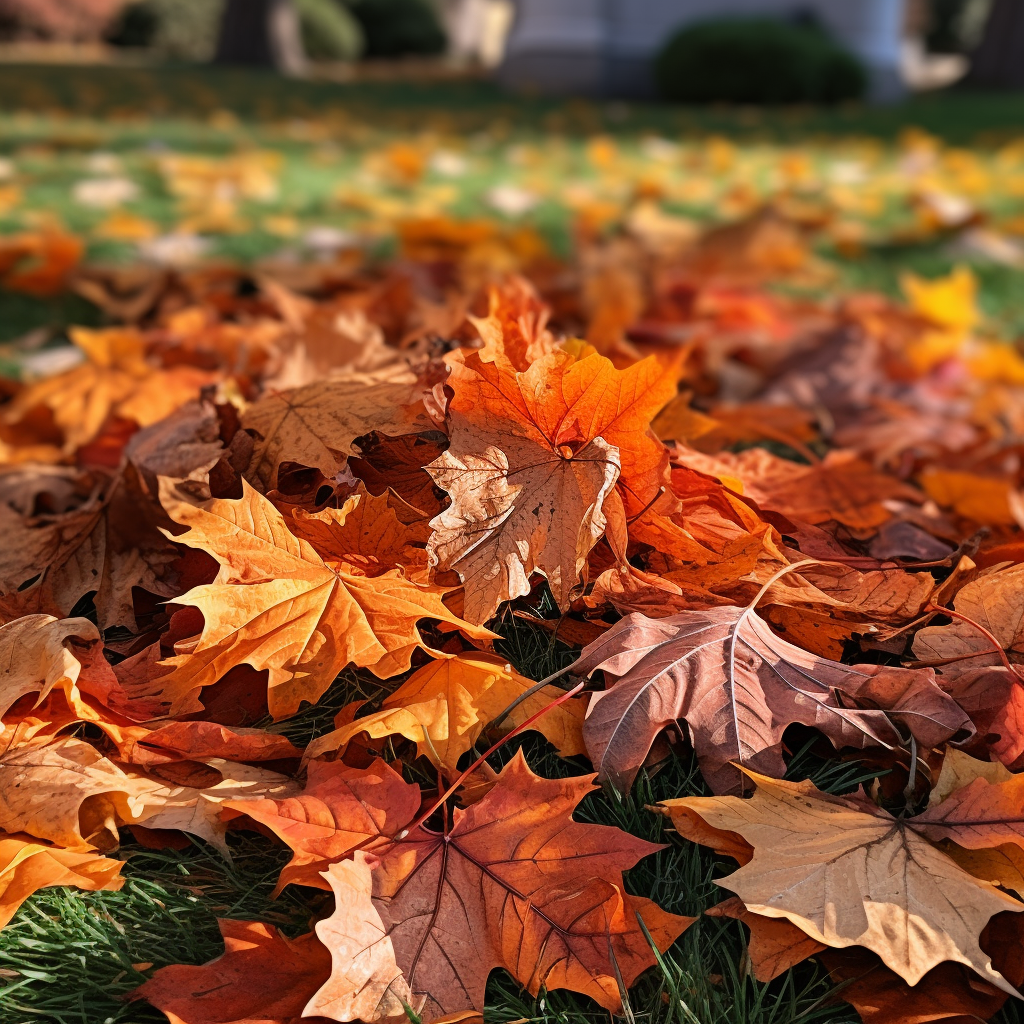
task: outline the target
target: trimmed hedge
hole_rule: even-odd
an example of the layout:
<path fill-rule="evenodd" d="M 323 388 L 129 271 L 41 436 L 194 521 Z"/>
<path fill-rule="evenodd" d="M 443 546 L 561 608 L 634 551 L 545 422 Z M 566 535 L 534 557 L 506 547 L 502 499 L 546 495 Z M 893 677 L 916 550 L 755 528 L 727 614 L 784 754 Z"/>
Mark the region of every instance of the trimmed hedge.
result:
<path fill-rule="evenodd" d="M 858 59 L 832 41 L 819 27 L 768 18 L 721 18 L 690 25 L 672 35 L 655 60 L 654 74 L 659 93 L 667 100 L 692 103 L 729 102 L 748 104 L 779 104 L 809 102 L 832 103 L 859 98 L 865 91 L 868 77 Z"/>
<path fill-rule="evenodd" d="M 366 42 L 365 57 L 397 57 L 407 55 L 435 55 L 444 52 L 447 46 L 446 34 L 435 12 L 427 0 L 352 0 L 351 11 L 362 27 Z"/>

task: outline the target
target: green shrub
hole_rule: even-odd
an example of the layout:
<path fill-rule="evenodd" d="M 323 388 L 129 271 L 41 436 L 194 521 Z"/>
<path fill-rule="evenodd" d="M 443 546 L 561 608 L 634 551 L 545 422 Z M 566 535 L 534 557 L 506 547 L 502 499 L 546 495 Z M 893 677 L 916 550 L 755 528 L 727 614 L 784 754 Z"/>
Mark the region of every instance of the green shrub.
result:
<path fill-rule="evenodd" d="M 727 102 L 750 104 L 770 104 L 812 102 L 837 102 L 862 96 L 866 86 L 866 73 L 857 59 L 834 43 L 818 26 L 799 24 L 768 18 L 722 18 L 690 25 L 673 35 L 658 54 L 654 69 L 656 85 L 664 99 L 688 103 Z"/>
<path fill-rule="evenodd" d="M 443 52 L 447 46 L 446 34 L 436 14 L 427 0 L 352 0 L 351 11 L 362 26 L 366 42 L 365 56 L 374 57 L 394 57 L 406 55 L 435 55 Z"/>
<path fill-rule="evenodd" d="M 152 46 L 159 28 L 159 17 L 151 5 L 141 1 L 127 4 L 106 34 L 106 41 L 115 46 L 140 48 Z"/>
<path fill-rule="evenodd" d="M 357 59 L 363 52 L 365 42 L 361 25 L 348 8 L 344 6 L 337 0 L 294 0 L 300 18 L 304 45 L 307 56 L 314 61 L 321 60 L 332 61 Z"/>

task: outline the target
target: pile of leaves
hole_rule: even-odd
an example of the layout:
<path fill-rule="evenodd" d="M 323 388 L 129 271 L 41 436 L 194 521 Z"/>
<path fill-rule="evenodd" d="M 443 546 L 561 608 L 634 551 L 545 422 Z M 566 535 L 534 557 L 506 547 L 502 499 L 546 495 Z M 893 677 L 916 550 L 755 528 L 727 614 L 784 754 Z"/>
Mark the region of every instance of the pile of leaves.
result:
<path fill-rule="evenodd" d="M 988 332 L 967 269 L 940 280 L 905 279 L 906 302 L 863 293 L 812 303 L 765 287 L 823 271 L 786 215 L 769 209 L 731 227 L 699 233 L 682 249 L 622 236 L 594 239 L 575 265 L 524 256 L 521 277 L 482 263 L 475 229 L 437 220 L 409 227 L 401 262 L 326 262 L 259 274 L 220 266 L 137 275 L 91 268 L 92 296 L 120 325 L 72 331 L 63 371 L 5 385 L 0 476 L 0 924 L 43 887 L 115 890 L 123 884 L 120 843 L 172 851 L 198 840 L 229 856 L 235 836 L 261 833 L 289 852 L 275 891 L 312 890 L 307 931 L 295 936 L 261 920 L 223 919 L 224 954 L 209 964 L 162 966 L 132 993 L 178 1022 L 447 1020 L 480 1016 L 490 975 L 500 968 L 533 997 L 568 989 L 631 1019 L 631 986 L 658 967 L 672 1014 L 693 1022 L 692 985 L 667 969 L 672 947 L 695 923 L 657 883 L 637 892 L 664 846 L 591 818 L 589 804 L 623 802 L 695 759 L 698 783 L 642 812 L 678 848 L 699 844 L 740 866 L 717 880 L 723 898 L 706 915 L 739 920 L 750 934 L 742 970 L 767 983 L 814 958 L 838 984 L 833 994 L 871 1023 L 991 1018 L 1023 981 L 1024 832 L 1019 771 L 1024 764 L 1024 497 L 1021 460 L 1024 357 Z M 65 248 L 10 242 L 7 285 L 61 287 Z M 347 672 L 375 682 L 300 745 L 288 724 L 310 714 Z M 547 638 L 549 675 L 514 657 L 508 641 L 520 627 Z M 801 757 L 838 770 L 839 786 L 794 778 Z"/>

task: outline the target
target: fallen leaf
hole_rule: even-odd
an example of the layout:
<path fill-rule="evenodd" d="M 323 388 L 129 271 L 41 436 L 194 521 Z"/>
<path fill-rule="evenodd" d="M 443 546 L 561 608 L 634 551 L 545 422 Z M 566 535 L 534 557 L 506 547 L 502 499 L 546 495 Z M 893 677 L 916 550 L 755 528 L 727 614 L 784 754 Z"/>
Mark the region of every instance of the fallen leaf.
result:
<path fill-rule="evenodd" d="M 738 767 L 755 767 L 780 777 L 786 771 L 780 747 L 784 729 L 797 722 L 816 727 L 838 746 L 900 745 L 898 723 L 912 732 L 923 746 L 934 746 L 971 727 L 967 717 L 938 686 L 931 670 L 912 670 L 875 665 L 848 666 L 816 656 L 777 637 L 755 611 L 734 606 L 685 612 L 657 620 L 631 613 L 584 650 L 570 671 L 586 676 L 600 669 L 616 677 L 614 684 L 592 696 L 584 727 L 584 740 L 600 777 L 627 790 L 659 731 L 685 719 L 705 778 L 716 789 L 733 789 L 741 783 Z"/>
<path fill-rule="evenodd" d="M 153 689 L 178 708 L 195 699 L 192 691 L 213 684 L 230 669 L 243 663 L 269 672 L 269 708 L 276 719 L 296 713 L 302 701 L 316 702 L 345 664 L 367 667 L 383 679 L 408 669 L 414 649 L 427 648 L 416 626 L 419 619 L 431 618 L 446 622 L 481 638 L 491 635 L 454 616 L 442 602 L 440 588 L 415 585 L 395 569 L 369 578 L 345 562 L 335 563 L 323 560 L 311 545 L 290 532 L 286 521 L 268 500 L 244 482 L 242 499 L 212 499 L 198 506 L 186 501 L 166 482 L 162 490 L 163 507 L 174 521 L 190 529 L 174 540 L 208 552 L 221 564 L 216 580 L 175 599 L 177 603 L 198 608 L 204 615 L 203 633 L 163 665 L 172 671 L 154 680 Z M 345 512 L 333 513 L 342 526 Z"/>
<path fill-rule="evenodd" d="M 750 940 L 747 949 L 754 975 L 759 981 L 767 983 L 780 976 L 802 961 L 828 948 L 822 943 L 817 941 L 786 919 L 766 917 L 749 912 L 741 900 L 733 897 L 706 910 L 705 916 L 733 918 L 740 921 L 750 929 Z"/>
<path fill-rule="evenodd" d="M 399 373 L 390 370 L 377 374 L 353 374 L 338 380 L 324 380 L 298 388 L 267 395 L 247 408 L 241 416 L 242 427 L 258 435 L 246 478 L 268 490 L 277 486 L 282 463 L 293 462 L 320 470 L 326 478 L 332 479 L 344 466 L 344 456 L 357 453 L 354 443 L 356 439 L 375 430 L 385 434 L 410 434 L 437 429 L 421 402 L 425 388 L 415 375 L 406 370 Z"/>
<path fill-rule="evenodd" d="M 535 996 L 542 989 L 568 988 L 586 994 L 611 1011 L 620 1005 L 618 976 L 626 987 L 655 960 L 635 917 L 640 914 L 659 949 L 667 947 L 692 921 L 667 914 L 650 901 L 624 895 L 621 872 L 658 847 L 611 828 L 574 822 L 569 815 L 592 786 L 590 777 L 545 781 L 532 773 L 519 752 L 485 797 L 465 810 L 455 809 L 452 825 L 442 834 L 419 825 L 401 839 L 374 851 L 378 862 L 373 868 L 373 905 L 394 948 L 397 963 L 416 1001 L 423 1000 L 423 1022 L 482 1011 L 487 978 L 493 968 L 504 967 Z M 364 907 L 363 890 L 332 874 L 340 922 L 350 922 L 353 902 Z M 310 1006 L 314 1009 L 328 1006 L 339 988 L 342 995 L 350 989 L 349 980 L 336 971 Z M 337 928 L 331 917 L 317 927 L 324 939 Z"/>
<path fill-rule="evenodd" d="M 992 916 L 1003 911 L 1024 912 L 1024 905 L 964 871 L 919 834 L 912 821 L 906 824 L 860 798 L 832 796 L 816 789 L 810 782 L 792 783 L 750 774 L 757 787 L 751 799 L 732 797 L 684 798 L 659 804 L 685 836 L 686 818 L 677 817 L 677 808 L 692 810 L 714 828 L 737 832 L 754 847 L 752 860 L 716 882 L 737 895 L 752 913 L 790 921 L 814 940 L 836 949 L 860 945 L 877 953 L 886 965 L 914 986 L 932 969 L 945 961 L 962 962 L 1000 990 L 1015 996 L 1015 988 L 992 966 L 989 956 L 979 947 L 979 935 Z"/>
<path fill-rule="evenodd" d="M 74 691 L 83 666 L 73 652 L 75 646 L 87 647 L 100 645 L 100 631 L 90 622 L 83 618 L 60 620 L 48 615 L 28 615 L 0 627 L 0 719 L 22 698 L 36 693 L 36 706 L 42 703 L 53 688 L 66 686 Z M 0 721 L 0 734 L 4 727 Z"/>
<path fill-rule="evenodd" d="M 175 550 L 156 529 L 154 509 L 139 503 L 139 495 L 123 475 L 109 475 L 98 471 L 81 474 L 48 467 L 26 468 L 6 481 L 14 488 L 21 476 L 25 490 L 0 503 L 0 530 L 8 540 L 0 554 L 0 613 L 9 619 L 30 613 L 46 613 L 67 617 L 82 598 L 92 595 L 100 627 L 120 626 L 135 630 L 134 587 L 165 598 L 174 592 L 165 578 Z"/>
<path fill-rule="evenodd" d="M 162 968 L 129 995 L 135 999 L 144 998 L 166 1014 L 171 1024 L 294 1024 L 311 1020 L 311 1024 L 326 1024 L 323 1018 L 303 1018 L 303 1009 L 311 996 L 330 974 L 331 954 L 312 932 L 290 940 L 271 925 L 250 921 L 218 920 L 226 951 L 220 957 L 202 966 L 175 965 Z"/>
<path fill-rule="evenodd" d="M 27 387 L 4 409 L 3 418 L 8 425 L 22 424 L 39 408 L 47 408 L 62 436 L 64 453 L 70 454 L 96 437 L 109 417 L 116 416 L 147 426 L 161 420 L 187 401 L 196 398 L 203 387 L 216 381 L 216 374 L 188 366 L 178 366 L 162 370 L 146 361 L 144 337 L 134 329 L 112 328 L 98 332 L 76 327 L 70 336 L 87 357 L 82 365 Z"/>
<path fill-rule="evenodd" d="M 452 495 L 452 504 L 430 523 L 435 531 L 427 548 L 433 565 L 458 571 L 466 587 L 466 616 L 477 623 L 491 618 L 500 603 L 529 593 L 531 572 L 543 572 L 561 609 L 583 577 L 587 555 L 605 528 L 604 502 L 618 479 L 629 500 L 626 508 L 639 512 L 659 494 L 668 454 L 649 430 L 650 417 L 674 392 L 674 382 L 651 359 L 619 372 L 608 360 L 594 354 L 578 360 L 563 352 L 538 358 L 524 373 L 512 372 L 471 353 L 451 357 L 449 416 L 451 447 L 428 467 L 436 483 Z"/>
<path fill-rule="evenodd" d="M 0 834 L 0 929 L 9 923 L 25 900 L 39 889 L 50 886 L 70 886 L 89 891 L 118 891 L 125 881 L 120 875 L 123 862 L 102 857 L 94 853 L 73 851 L 47 845 L 25 834 Z"/>
<path fill-rule="evenodd" d="M 1024 655 L 1024 565 L 1017 565 L 984 574 L 963 586 L 954 598 L 954 609 L 978 625 L 955 618 L 947 625 L 925 627 L 917 633 L 913 646 L 915 656 L 920 660 L 940 662 L 956 658 L 960 670 L 981 665 L 1000 663 L 999 653 L 993 653 L 993 644 L 978 626 L 992 634 L 1002 650 Z"/>
<path fill-rule="evenodd" d="M 327 888 L 322 874 L 335 861 L 339 860 L 371 839 L 394 836 L 412 820 L 420 807 L 421 800 L 419 788 L 408 783 L 378 758 L 366 769 L 352 768 L 342 762 L 309 762 L 306 786 L 301 793 L 280 799 L 265 796 L 255 800 L 230 799 L 223 806 L 246 815 L 270 829 L 293 850 L 292 860 L 282 869 L 275 895 L 289 883 Z"/>
<path fill-rule="evenodd" d="M 313 995 L 303 1012 L 312 1015 L 319 1013 L 334 1020 L 371 1022 L 389 1019 L 407 1020 L 406 1006 L 415 1013 L 425 1000 L 415 998 L 397 962 L 394 948 L 379 914 L 371 899 L 372 885 L 371 869 L 364 853 L 357 852 L 352 861 L 333 862 L 323 874 L 331 887 L 339 896 L 334 914 L 316 926 L 317 937 L 332 952 L 331 978 Z"/>

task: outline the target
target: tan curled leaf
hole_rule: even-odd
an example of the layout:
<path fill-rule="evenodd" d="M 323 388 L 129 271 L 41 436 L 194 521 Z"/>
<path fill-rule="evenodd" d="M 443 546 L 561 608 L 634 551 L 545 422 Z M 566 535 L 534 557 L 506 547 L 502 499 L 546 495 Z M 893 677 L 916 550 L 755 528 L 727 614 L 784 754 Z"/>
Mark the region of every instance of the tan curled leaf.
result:
<path fill-rule="evenodd" d="M 303 1011 L 306 1016 L 321 1015 L 339 1021 L 355 1021 L 374 1022 L 390 1018 L 406 1019 L 404 1007 L 409 1006 L 414 1012 L 422 1007 L 425 998 L 415 998 L 396 960 L 394 947 L 371 897 L 372 887 L 371 870 L 364 853 L 357 851 L 353 860 L 333 863 L 323 874 L 337 895 L 335 913 L 315 926 L 318 938 L 332 953 L 331 979 L 311 998 Z"/>

